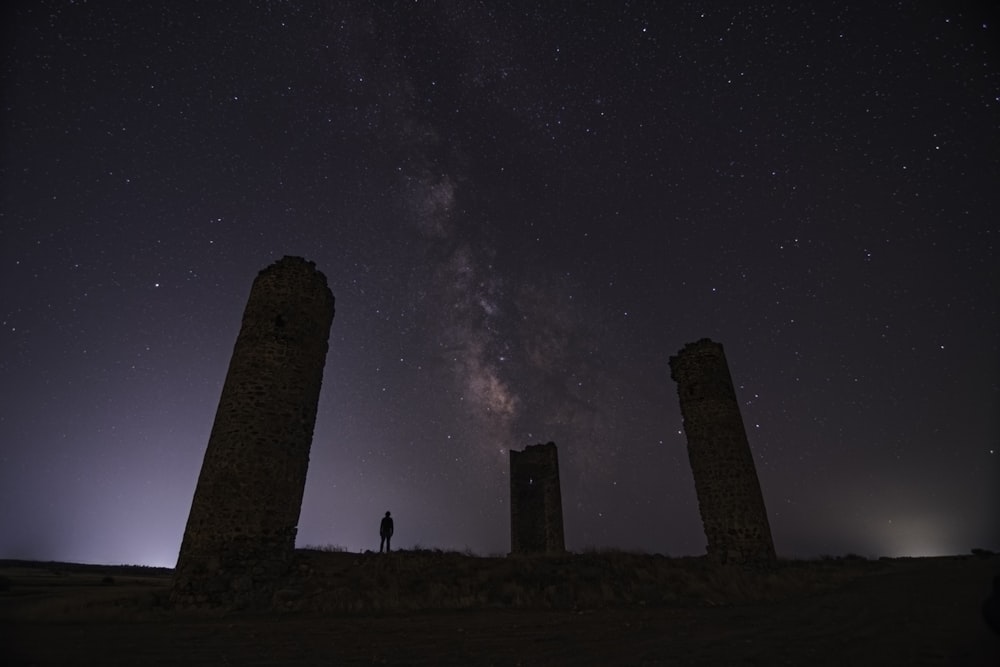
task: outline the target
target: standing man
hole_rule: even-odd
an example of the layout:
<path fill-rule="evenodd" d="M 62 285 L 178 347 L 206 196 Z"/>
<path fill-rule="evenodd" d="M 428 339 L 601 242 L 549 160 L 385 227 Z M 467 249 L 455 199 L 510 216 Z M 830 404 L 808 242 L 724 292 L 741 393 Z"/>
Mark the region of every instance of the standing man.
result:
<path fill-rule="evenodd" d="M 387 554 L 390 550 L 390 543 L 394 530 L 393 520 L 389 511 L 386 511 L 385 515 L 382 519 L 380 525 L 380 535 L 381 539 L 380 544 L 380 553 L 382 553 L 384 547 Z"/>

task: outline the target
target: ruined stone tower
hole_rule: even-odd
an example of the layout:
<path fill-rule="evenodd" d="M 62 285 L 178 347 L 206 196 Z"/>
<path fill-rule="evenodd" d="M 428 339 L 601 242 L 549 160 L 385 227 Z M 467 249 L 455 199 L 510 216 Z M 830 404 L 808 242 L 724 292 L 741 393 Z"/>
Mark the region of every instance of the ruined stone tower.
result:
<path fill-rule="evenodd" d="M 677 384 L 690 461 L 710 558 L 719 562 L 765 562 L 775 560 L 775 552 L 763 498 L 733 385 L 722 345 L 705 338 L 687 345 L 675 356 L 670 358 L 671 375 Z"/>
<path fill-rule="evenodd" d="M 276 581 L 284 574 L 292 557 L 335 302 L 324 275 L 303 258 L 286 256 L 260 272 L 253 284 L 226 377 L 193 500 L 174 575 L 172 599 L 179 604 L 245 605 L 268 601 Z"/>
<path fill-rule="evenodd" d="M 510 461 L 511 554 L 550 553 L 561 553 L 565 551 L 557 449 L 553 442 L 526 447 L 523 451 L 510 450 Z"/>

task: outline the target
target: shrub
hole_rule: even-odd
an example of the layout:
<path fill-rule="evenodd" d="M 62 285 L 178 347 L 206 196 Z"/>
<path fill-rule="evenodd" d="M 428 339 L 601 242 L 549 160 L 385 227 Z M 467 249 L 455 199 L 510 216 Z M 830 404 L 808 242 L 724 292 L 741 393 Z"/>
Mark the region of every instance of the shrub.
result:
<path fill-rule="evenodd" d="M 307 545 L 302 549 L 306 550 L 337 553 L 347 553 L 350 551 L 345 547 L 338 545 L 326 544 L 328 545 Z"/>

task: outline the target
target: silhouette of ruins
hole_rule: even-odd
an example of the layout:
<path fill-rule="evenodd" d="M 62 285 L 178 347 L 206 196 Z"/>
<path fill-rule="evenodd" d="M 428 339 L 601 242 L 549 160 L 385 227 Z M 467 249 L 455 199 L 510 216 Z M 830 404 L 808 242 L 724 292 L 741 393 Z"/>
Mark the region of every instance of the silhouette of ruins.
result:
<path fill-rule="evenodd" d="M 276 582 L 285 574 L 292 558 L 335 302 L 324 275 L 308 260 L 287 256 L 261 271 L 253 283 L 223 388 L 190 511 L 174 575 L 171 597 L 175 603 L 237 606 L 268 601 Z"/>
<path fill-rule="evenodd" d="M 563 553 L 565 549 L 557 448 L 554 442 L 526 447 L 523 451 L 510 450 L 510 457 L 511 554 Z"/>
<path fill-rule="evenodd" d="M 689 458 L 692 469 L 710 559 L 720 562 L 773 562 L 776 556 L 761 490 L 732 381 L 722 345 L 706 338 L 687 345 L 669 360 L 671 376 L 677 383 Z"/>

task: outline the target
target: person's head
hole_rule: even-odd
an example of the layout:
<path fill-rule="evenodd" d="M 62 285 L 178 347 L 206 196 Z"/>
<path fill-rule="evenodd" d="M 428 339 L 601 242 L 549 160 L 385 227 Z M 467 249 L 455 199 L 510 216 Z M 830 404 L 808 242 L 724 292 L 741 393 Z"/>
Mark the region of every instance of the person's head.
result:
<path fill-rule="evenodd" d="M 385 516 L 388 517 L 390 516 L 390 512 L 388 511 L 386 511 Z"/>

